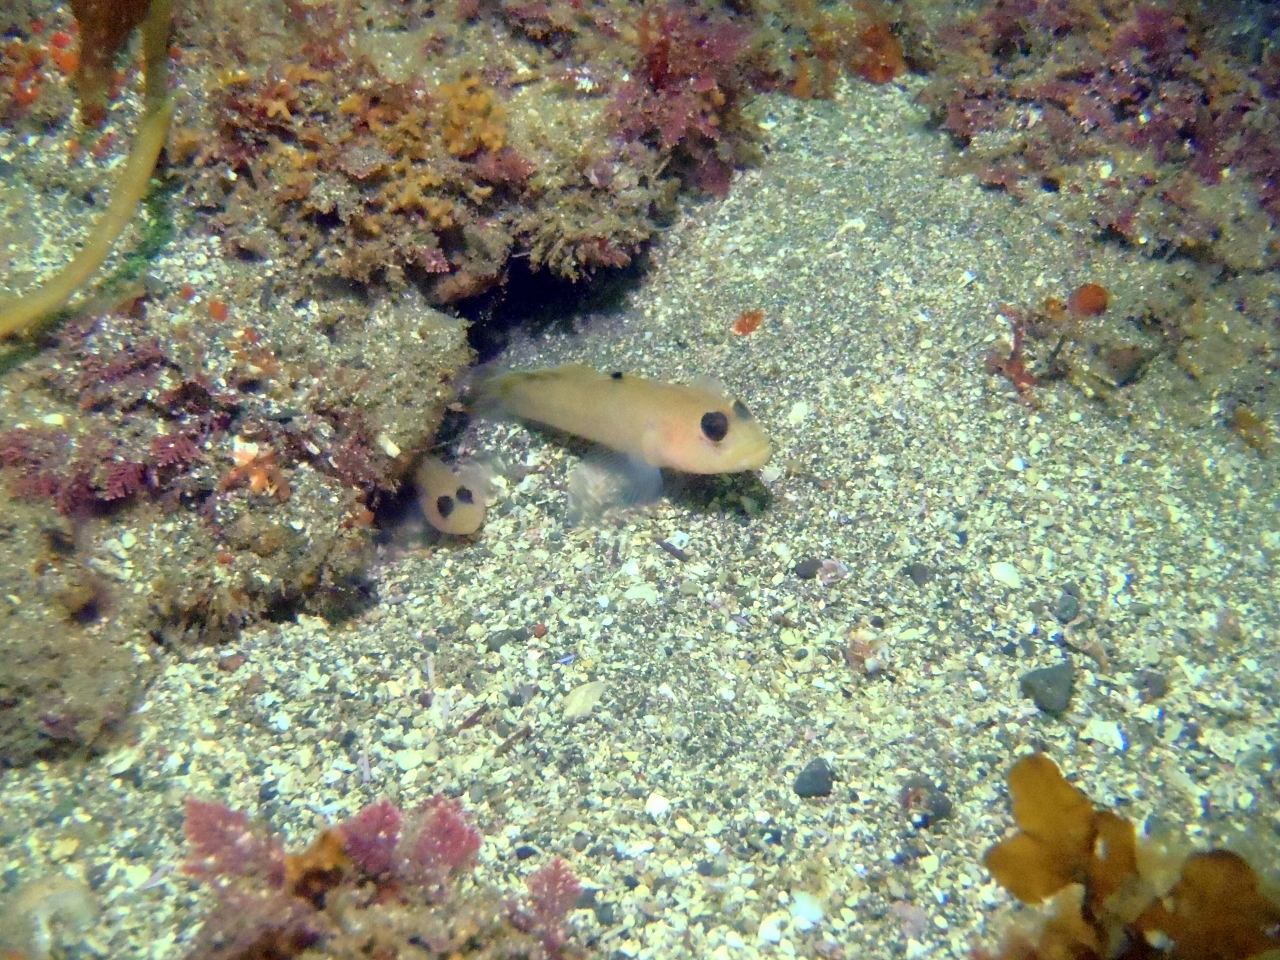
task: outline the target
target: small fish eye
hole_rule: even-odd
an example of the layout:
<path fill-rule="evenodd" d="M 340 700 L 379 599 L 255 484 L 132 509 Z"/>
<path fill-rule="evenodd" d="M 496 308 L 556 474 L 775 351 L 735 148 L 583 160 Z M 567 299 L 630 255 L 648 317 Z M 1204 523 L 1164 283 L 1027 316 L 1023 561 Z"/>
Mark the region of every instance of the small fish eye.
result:
<path fill-rule="evenodd" d="M 732 407 L 733 412 L 736 417 L 743 420 L 749 420 L 753 418 L 751 412 L 741 400 L 735 400 Z"/>
<path fill-rule="evenodd" d="M 609 374 L 610 378 L 616 381 L 623 379 L 623 373 L 620 371 L 614 371 Z"/>
<path fill-rule="evenodd" d="M 455 508 L 454 499 L 450 496 L 446 495 L 442 495 L 436 498 L 436 508 L 441 518 L 447 519 L 451 515 Z"/>
<path fill-rule="evenodd" d="M 728 435 L 729 423 L 726 414 L 720 411 L 711 411 L 704 414 L 701 419 L 701 428 L 704 435 L 713 442 L 718 443 Z"/>
<path fill-rule="evenodd" d="M 457 500 L 465 504 L 471 504 L 475 501 L 472 491 L 467 487 L 463 486 L 459 486 L 455 492 L 455 496 Z"/>

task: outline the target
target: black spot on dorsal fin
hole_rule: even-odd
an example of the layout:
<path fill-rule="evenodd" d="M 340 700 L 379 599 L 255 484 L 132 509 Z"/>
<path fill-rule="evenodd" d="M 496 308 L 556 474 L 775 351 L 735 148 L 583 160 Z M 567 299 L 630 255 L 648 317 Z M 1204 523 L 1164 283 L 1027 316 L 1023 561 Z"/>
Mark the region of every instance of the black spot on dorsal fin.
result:
<path fill-rule="evenodd" d="M 717 443 L 723 440 L 727 435 L 729 427 L 728 417 L 722 411 L 711 411 L 704 414 L 701 419 L 701 428 L 704 435 L 713 442 Z"/>
<path fill-rule="evenodd" d="M 459 486 L 455 492 L 455 496 L 457 500 L 465 504 L 471 504 L 475 501 L 471 489 L 465 486 Z"/>

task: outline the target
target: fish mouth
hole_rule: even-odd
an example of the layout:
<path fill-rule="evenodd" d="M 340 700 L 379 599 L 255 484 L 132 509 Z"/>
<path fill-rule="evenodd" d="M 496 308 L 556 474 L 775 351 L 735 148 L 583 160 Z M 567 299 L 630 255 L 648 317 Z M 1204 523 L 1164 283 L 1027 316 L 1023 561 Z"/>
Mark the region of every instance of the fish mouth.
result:
<path fill-rule="evenodd" d="M 744 460 L 743 464 L 739 469 L 743 471 L 753 471 L 764 467 L 772 457 L 772 445 L 767 440 L 750 450 Z"/>

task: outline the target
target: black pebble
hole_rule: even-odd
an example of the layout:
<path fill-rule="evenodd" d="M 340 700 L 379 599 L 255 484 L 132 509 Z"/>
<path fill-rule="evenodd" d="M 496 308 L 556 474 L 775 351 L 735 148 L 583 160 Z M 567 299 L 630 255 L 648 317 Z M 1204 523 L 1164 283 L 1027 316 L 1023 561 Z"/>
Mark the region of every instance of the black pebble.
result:
<path fill-rule="evenodd" d="M 487 652 L 497 652 L 508 643 L 526 643 L 533 634 L 526 628 L 520 627 L 497 631 L 486 636 L 485 644 Z"/>
<path fill-rule="evenodd" d="M 1168 691 L 1168 679 L 1163 673 L 1156 671 L 1143 671 L 1138 678 L 1138 686 L 1144 700 L 1149 702 L 1162 698 Z"/>
<path fill-rule="evenodd" d="M 1023 675 L 1020 681 L 1020 686 L 1024 696 L 1030 697 L 1042 712 L 1056 716 L 1065 712 L 1070 702 L 1074 683 L 1074 665 L 1068 658 L 1050 667 L 1033 670 Z"/>
<path fill-rule="evenodd" d="M 801 560 L 796 563 L 793 568 L 793 573 L 800 579 L 814 579 L 822 567 L 822 561 L 816 558 L 810 557 Z"/>
<path fill-rule="evenodd" d="M 522 861 L 534 856 L 538 854 L 538 849 L 534 846 L 525 844 L 517 846 L 514 850 L 515 857 Z"/>
<path fill-rule="evenodd" d="M 825 759 L 819 758 L 812 761 L 796 776 L 793 787 L 795 793 L 802 798 L 819 797 L 825 797 L 831 794 L 833 786 L 833 771 Z"/>
<path fill-rule="evenodd" d="M 1054 614 L 1060 623 L 1065 624 L 1070 622 L 1078 617 L 1080 610 L 1080 600 L 1077 588 L 1071 585 L 1066 585 L 1055 603 Z"/>
<path fill-rule="evenodd" d="M 929 565 L 918 562 L 909 563 L 904 569 L 904 573 L 918 586 L 924 587 L 933 576 L 933 570 Z"/>
<path fill-rule="evenodd" d="M 258 793 L 259 801 L 264 802 L 272 800 L 278 795 L 278 788 L 272 783 L 267 783 L 260 786 Z"/>

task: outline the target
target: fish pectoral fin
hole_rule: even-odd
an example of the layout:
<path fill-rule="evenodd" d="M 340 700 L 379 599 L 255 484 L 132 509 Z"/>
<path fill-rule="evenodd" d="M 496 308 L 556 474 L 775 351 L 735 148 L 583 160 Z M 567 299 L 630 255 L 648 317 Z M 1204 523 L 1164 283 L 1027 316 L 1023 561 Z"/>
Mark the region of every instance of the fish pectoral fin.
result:
<path fill-rule="evenodd" d="M 589 454 L 571 472 L 568 479 L 569 521 L 575 525 L 592 520 L 610 510 L 631 508 L 656 501 L 662 493 L 662 479 L 660 470 L 637 458 L 613 451 L 602 450 Z"/>

